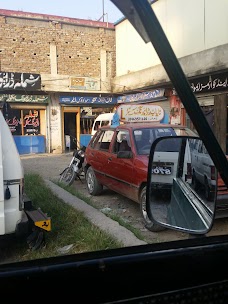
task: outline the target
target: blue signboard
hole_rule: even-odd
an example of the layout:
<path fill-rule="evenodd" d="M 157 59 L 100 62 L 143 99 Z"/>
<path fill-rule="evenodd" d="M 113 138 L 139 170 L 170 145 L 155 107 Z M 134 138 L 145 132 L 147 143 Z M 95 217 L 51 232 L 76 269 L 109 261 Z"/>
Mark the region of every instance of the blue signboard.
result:
<path fill-rule="evenodd" d="M 117 100 L 118 103 L 139 102 L 144 101 L 155 100 L 159 98 L 164 98 L 164 95 L 165 89 L 155 89 L 157 90 L 143 92 L 134 94 L 127 95 L 121 96 L 118 97 Z"/>
<path fill-rule="evenodd" d="M 60 96 L 59 101 L 60 99 L 60 104 L 69 104 L 71 105 L 78 104 L 86 106 L 84 105 L 94 105 L 92 104 L 101 105 L 113 105 L 117 103 L 117 97 L 101 97 L 97 96 L 93 97 L 85 96 Z"/>

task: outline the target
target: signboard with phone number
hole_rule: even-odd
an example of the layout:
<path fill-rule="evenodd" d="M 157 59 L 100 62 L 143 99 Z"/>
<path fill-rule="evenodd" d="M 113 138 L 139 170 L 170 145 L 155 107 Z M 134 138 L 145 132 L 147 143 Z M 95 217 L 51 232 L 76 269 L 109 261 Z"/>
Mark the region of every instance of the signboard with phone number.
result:
<path fill-rule="evenodd" d="M 135 105 L 121 104 L 117 109 L 117 113 L 119 116 L 120 121 L 125 122 L 160 122 L 164 117 L 164 111 L 162 107 L 158 105 L 150 104 L 141 104 Z"/>

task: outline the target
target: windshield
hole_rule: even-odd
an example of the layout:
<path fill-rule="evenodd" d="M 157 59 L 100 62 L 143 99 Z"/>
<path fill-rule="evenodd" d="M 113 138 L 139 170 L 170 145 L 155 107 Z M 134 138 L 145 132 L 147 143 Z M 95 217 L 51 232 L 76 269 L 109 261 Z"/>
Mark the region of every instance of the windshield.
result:
<path fill-rule="evenodd" d="M 133 132 L 137 150 L 138 155 L 148 155 L 150 151 L 151 146 L 155 139 L 166 136 L 176 136 L 174 135 L 183 136 L 188 136 L 186 135 L 192 136 L 196 136 L 196 133 L 195 133 L 191 130 L 187 128 L 180 128 L 176 127 L 174 128 L 168 127 L 164 128 L 161 127 L 157 128 L 152 128 L 148 129 L 144 128 L 138 129 Z M 172 144 L 170 148 L 171 150 L 175 150 L 175 144 Z M 170 143 L 172 142 L 171 140 Z"/>
<path fill-rule="evenodd" d="M 113 2 L 120 3 L 124 1 L 107 1 L 103 11 L 97 8 L 99 1 L 85 1 L 88 9 L 83 12 L 77 4 L 67 1 L 53 1 L 52 6 L 33 7 L 22 4 L 11 7 L 6 0 L 0 10 L 2 17 L 0 38 L 2 42 L 1 53 L 0 97 L 2 114 L 0 161 L 0 235 L 8 241 L 1 244 L 0 265 L 31 260 L 42 260 L 54 257 L 76 256 L 86 253 L 102 253 L 114 249 L 185 240 L 189 238 L 189 233 L 162 227 L 149 219 L 146 208 L 148 157 L 151 146 L 157 138 L 169 136 L 198 136 L 203 140 L 202 150 L 210 154 L 216 138 L 220 146 L 223 157 L 217 158 L 218 153 L 212 153 L 211 157 L 215 166 L 210 167 L 209 175 L 211 183 L 201 174 L 201 182 L 194 177 L 190 160 L 186 166 L 186 180 L 190 175 L 192 184 L 203 192 L 217 191 L 215 168 L 220 172 L 220 191 L 227 194 L 226 181 L 227 170 L 222 170 L 222 160 L 228 150 L 228 124 L 227 120 L 228 68 L 228 1 L 202 1 L 172 0 L 147 1 L 156 15 L 185 74 L 198 108 L 184 93 L 185 87 L 179 88 L 182 78 L 175 82 L 169 77 L 177 74 L 166 48 L 161 49 L 162 57 L 156 53 L 160 45 L 146 40 L 147 36 L 144 32 L 140 35 L 129 20 Z M 160 200 L 171 183 L 166 181 L 175 178 L 172 169 L 177 162 L 177 156 L 172 154 L 181 148 L 172 141 L 166 140 L 165 155 L 153 163 L 158 181 L 166 174 L 163 185 L 155 185 Z M 214 225 L 207 235 L 227 234 L 228 228 L 227 216 L 228 212 L 227 195 L 216 201 L 219 211 Z M 92 128 L 97 116 L 104 113 L 112 113 L 116 115 L 110 127 L 105 120 L 100 125 L 107 125 L 104 129 L 97 125 L 97 133 L 92 137 Z M 12 136 L 11 145 L 15 145 L 21 161 L 21 165 L 5 146 L 9 137 L 2 126 L 6 122 Z M 205 120 L 207 124 L 202 135 L 199 131 Z M 117 132 L 119 124 L 124 124 L 123 131 Z M 204 119 L 197 114 L 199 106 Z M 77 151 L 86 146 L 85 153 Z M 16 169 L 20 171 L 20 177 L 15 174 Z M 139 4 L 144 1 L 132 1 Z M 127 143 L 127 149 L 122 148 Z M 170 65 L 170 70 L 165 69 Z"/>

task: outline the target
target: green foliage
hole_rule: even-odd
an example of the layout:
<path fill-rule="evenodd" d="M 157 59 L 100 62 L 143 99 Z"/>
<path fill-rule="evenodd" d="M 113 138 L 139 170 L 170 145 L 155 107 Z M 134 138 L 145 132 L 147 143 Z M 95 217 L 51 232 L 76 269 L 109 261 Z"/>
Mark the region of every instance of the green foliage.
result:
<path fill-rule="evenodd" d="M 112 211 L 110 212 L 105 213 L 106 215 L 107 216 L 116 221 L 122 226 L 129 230 L 139 239 L 144 240 L 144 238 L 139 230 L 135 228 L 124 220 L 124 219 L 119 216 Z M 85 196 L 78 191 L 73 187 L 71 186 L 67 186 L 62 183 L 53 181 L 55 183 L 59 186 L 73 195 L 77 196 L 79 198 L 95 208 L 96 208 L 95 203 L 94 205 L 93 200 Z"/>
<path fill-rule="evenodd" d="M 52 228 L 51 232 L 45 232 L 45 246 L 35 251 L 29 250 L 26 240 L 18 240 L 12 243 L 12 247 L 8 247 L 1 251 L 1 256 L 7 258 L 8 261 L 20 261 L 50 257 L 61 255 L 63 253 L 59 253 L 59 249 L 69 245 L 72 245 L 71 249 L 66 254 L 70 254 L 119 248 L 124 246 L 109 235 L 95 226 L 88 220 L 85 218 L 83 214 L 54 195 L 52 191 L 46 186 L 43 180 L 39 175 L 33 174 L 25 174 L 25 194 L 29 197 L 36 208 L 39 208 L 51 218 Z M 0 259 L 3 263 L 4 258 Z"/>

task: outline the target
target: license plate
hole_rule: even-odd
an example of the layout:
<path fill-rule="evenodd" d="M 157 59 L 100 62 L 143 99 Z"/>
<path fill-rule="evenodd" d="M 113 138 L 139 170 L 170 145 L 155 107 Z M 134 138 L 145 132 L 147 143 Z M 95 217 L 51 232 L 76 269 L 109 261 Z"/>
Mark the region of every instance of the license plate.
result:
<path fill-rule="evenodd" d="M 161 166 L 163 167 L 159 166 L 154 166 L 156 167 L 152 167 L 152 173 L 155 174 L 166 175 L 170 175 L 171 173 L 171 167 L 167 167 Z"/>

